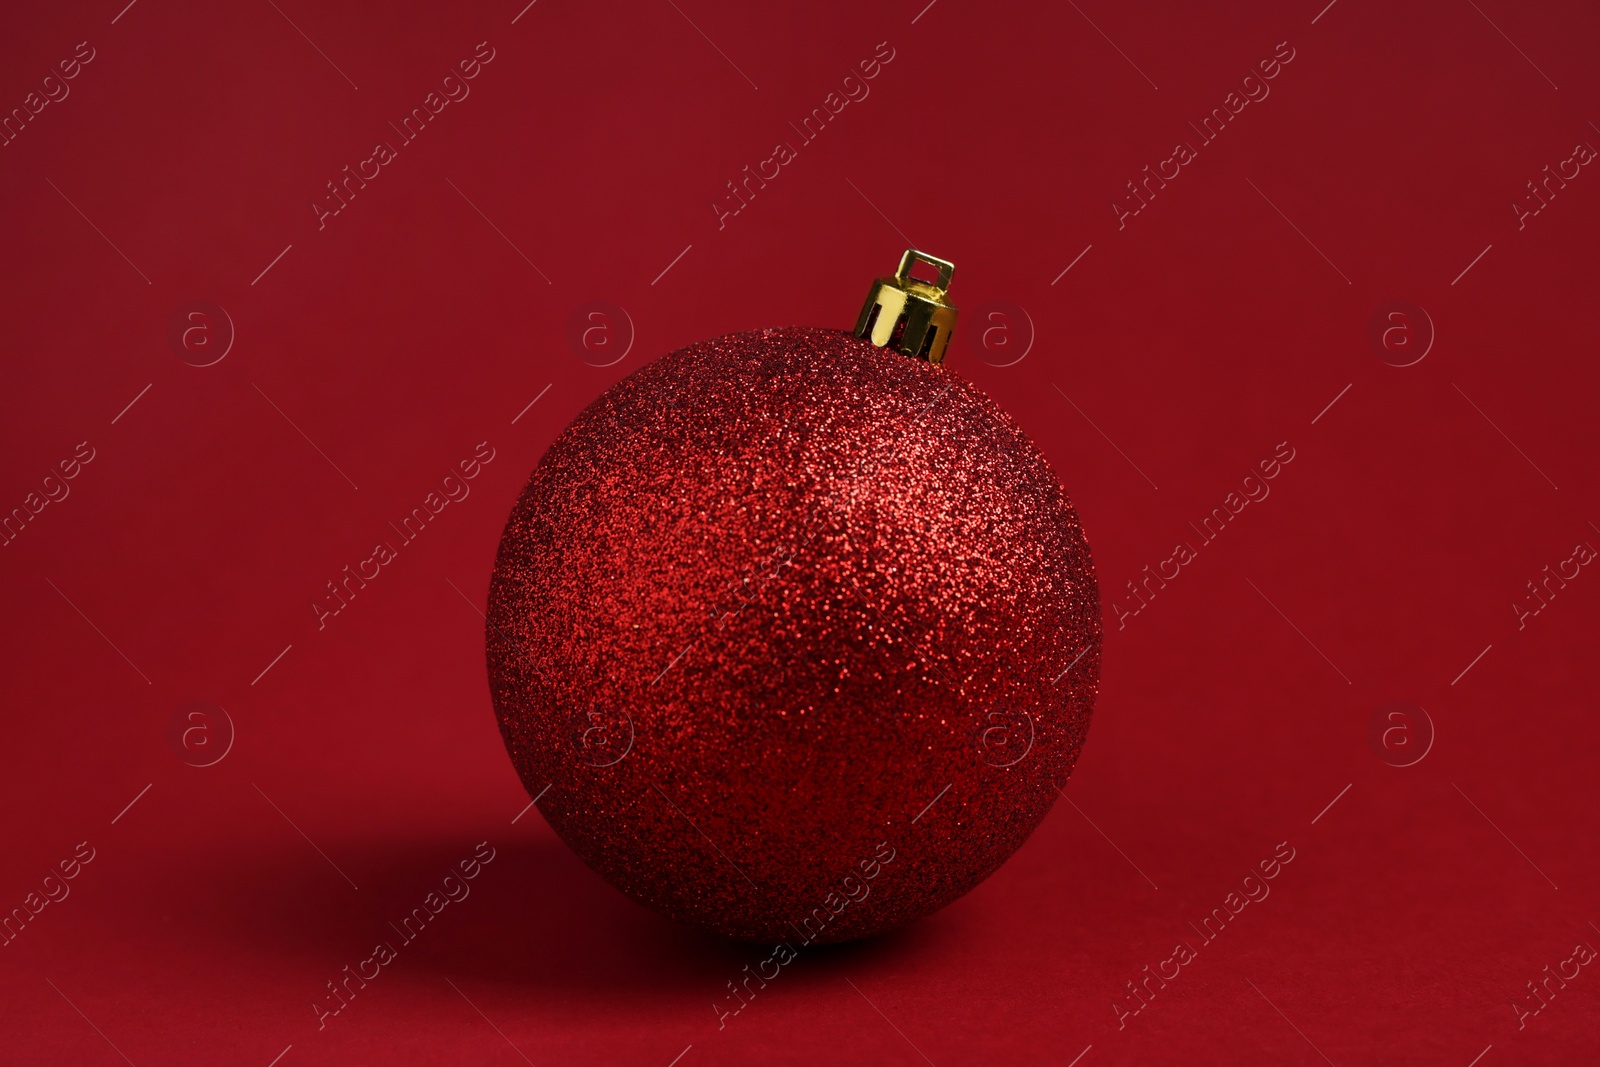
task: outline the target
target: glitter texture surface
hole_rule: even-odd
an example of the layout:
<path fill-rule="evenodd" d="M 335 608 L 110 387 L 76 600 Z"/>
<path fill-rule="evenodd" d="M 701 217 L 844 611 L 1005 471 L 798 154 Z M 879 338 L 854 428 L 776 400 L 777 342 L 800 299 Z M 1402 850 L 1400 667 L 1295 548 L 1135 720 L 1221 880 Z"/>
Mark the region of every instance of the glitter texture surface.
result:
<path fill-rule="evenodd" d="M 501 543 L 489 594 L 487 658 L 494 703 L 507 748 L 524 784 L 555 831 L 590 866 L 633 899 L 680 921 L 746 939 L 827 942 L 867 936 L 930 913 L 972 889 L 1018 848 L 1051 808 L 1085 740 L 1100 666 L 1100 614 L 1089 549 L 1067 495 L 1039 452 L 989 398 L 960 376 L 831 329 L 787 328 L 737 334 L 693 345 L 648 364 L 597 398 L 551 446 L 520 496 Z"/>

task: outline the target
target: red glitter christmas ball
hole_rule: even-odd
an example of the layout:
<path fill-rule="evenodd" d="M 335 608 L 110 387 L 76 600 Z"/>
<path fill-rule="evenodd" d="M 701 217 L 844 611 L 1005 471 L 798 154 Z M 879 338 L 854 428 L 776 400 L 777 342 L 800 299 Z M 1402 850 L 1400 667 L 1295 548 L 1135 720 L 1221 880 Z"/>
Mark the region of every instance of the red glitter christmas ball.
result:
<path fill-rule="evenodd" d="M 883 298 L 894 323 L 863 311 L 862 338 L 838 330 L 789 328 L 737 334 L 689 346 L 642 367 L 591 403 L 552 445 L 532 474 L 507 523 L 491 582 L 486 638 L 489 675 L 501 732 L 522 781 L 557 834 L 592 868 L 629 896 L 671 918 L 736 937 L 799 946 L 869 936 L 936 910 L 972 889 L 1013 854 L 1051 808 L 1085 740 L 1100 666 L 1100 613 L 1089 549 L 1067 495 L 1040 453 L 988 396 L 939 362 L 955 314 L 917 317 L 935 288 L 909 278 L 905 263 Z"/>

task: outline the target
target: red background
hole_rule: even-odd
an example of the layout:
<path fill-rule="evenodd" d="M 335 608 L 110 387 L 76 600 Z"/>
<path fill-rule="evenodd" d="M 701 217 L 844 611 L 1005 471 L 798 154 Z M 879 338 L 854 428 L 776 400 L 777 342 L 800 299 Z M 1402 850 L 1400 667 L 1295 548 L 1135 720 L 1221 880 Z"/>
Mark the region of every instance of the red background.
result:
<path fill-rule="evenodd" d="M 614 5 L 214 5 L 114 0 L 69 11 L 11 4 L 0 18 L 0 107 L 9 112 L 85 39 L 95 56 L 0 154 L 6 332 L 0 506 L 9 514 L 84 440 L 96 456 L 0 553 L 7 622 L 1 910 L 17 907 L 84 840 L 96 858 L 0 952 L 1 1055 L 13 1063 L 489 1063 L 988 1063 L 1125 1064 L 1168 1061 L 1563 1063 L 1600 1050 L 1600 976 L 1585 968 L 1521 1026 L 1512 1002 L 1582 942 L 1600 946 L 1594 623 L 1600 579 L 1583 570 L 1520 629 L 1512 606 L 1543 569 L 1600 540 L 1593 437 L 1599 179 L 1586 168 L 1520 229 L 1511 204 L 1542 170 L 1599 141 L 1592 5 L 1477 2 L 1184 5 L 803 4 L 784 9 L 706 0 Z M 503 520 L 529 469 L 575 412 L 642 361 L 702 337 L 774 324 L 850 325 L 868 284 L 910 243 L 953 261 L 965 342 L 984 337 L 983 305 L 1006 299 L 1027 313 L 952 358 L 1035 436 L 1070 490 L 1095 550 L 1108 623 L 1099 713 L 1064 803 L 1004 870 L 945 912 L 871 943 L 806 954 L 721 1032 L 710 1004 L 760 951 L 681 930 L 624 900 L 571 856 L 526 806 L 489 710 L 479 613 Z M 310 603 L 482 440 L 497 451 L 471 491 L 320 632 Z M 430 928 L 320 1032 L 310 1004 L 483 839 L 497 858 Z M 1284 40 L 1295 59 L 1122 230 L 1109 203 Z M 310 203 L 483 40 L 495 59 L 321 231 Z M 710 205 L 885 40 L 895 55 L 854 103 L 721 230 Z M 1121 630 L 1111 604 L 1285 440 L 1297 458 Z M 1121 1030 L 1113 1003 L 1285 840 L 1296 859 Z M 200 298 L 225 307 L 237 335 L 224 360 L 197 369 L 167 339 L 174 312 Z M 1374 312 L 1397 299 L 1424 307 L 1437 337 L 1418 364 L 1388 366 L 1367 337 Z M 1422 761 L 1395 768 L 1367 735 L 1375 709 L 1401 699 L 1426 708 L 1435 736 Z M 195 699 L 225 707 L 237 734 L 220 763 L 190 767 L 168 728 Z M 568 340 L 573 313 L 595 299 L 625 308 L 637 337 L 615 366 Z"/>

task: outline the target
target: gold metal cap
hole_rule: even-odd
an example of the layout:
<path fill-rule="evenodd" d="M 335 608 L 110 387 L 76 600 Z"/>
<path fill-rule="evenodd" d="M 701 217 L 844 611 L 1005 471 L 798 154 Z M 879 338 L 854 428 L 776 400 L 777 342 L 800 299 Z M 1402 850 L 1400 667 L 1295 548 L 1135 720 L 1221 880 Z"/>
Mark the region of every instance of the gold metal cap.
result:
<path fill-rule="evenodd" d="M 863 307 L 854 331 L 855 335 L 880 347 L 889 347 L 903 354 L 938 364 L 942 362 L 957 319 L 957 309 L 946 300 L 946 293 L 954 271 L 953 264 L 909 248 L 903 255 L 895 275 L 876 279 Z M 909 276 L 912 265 L 919 261 L 937 269 L 937 282 L 929 283 Z"/>

